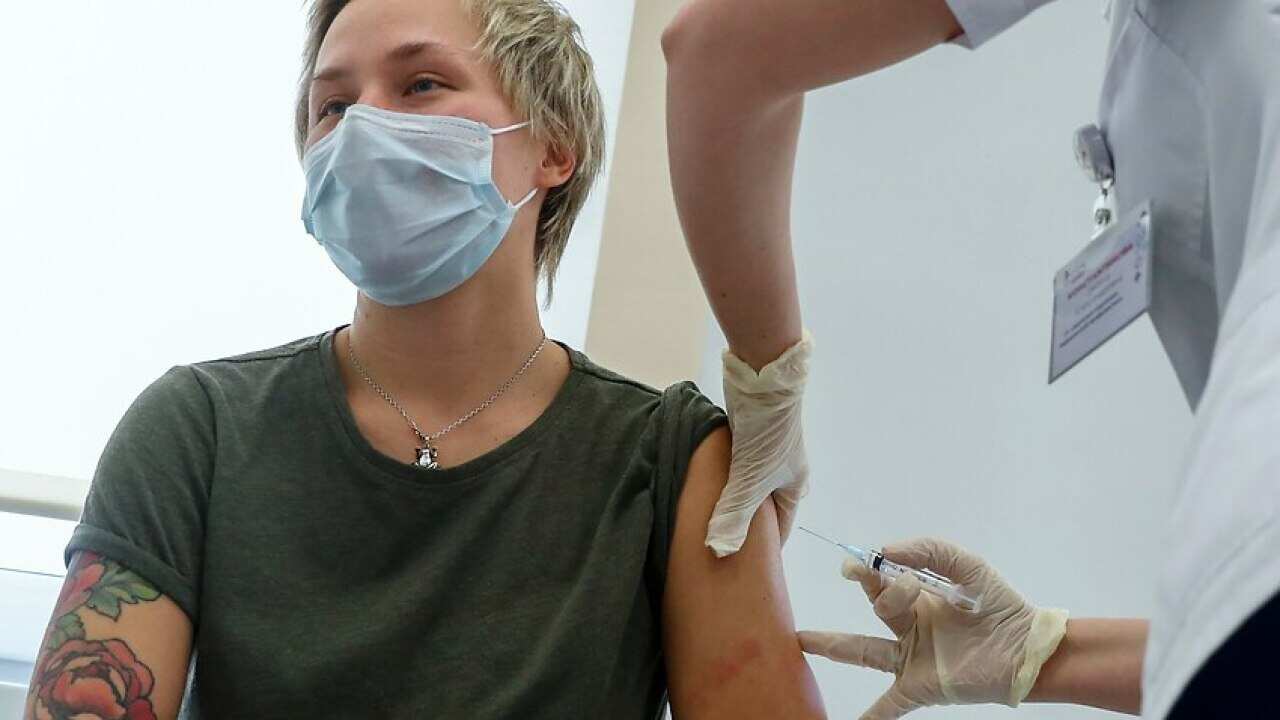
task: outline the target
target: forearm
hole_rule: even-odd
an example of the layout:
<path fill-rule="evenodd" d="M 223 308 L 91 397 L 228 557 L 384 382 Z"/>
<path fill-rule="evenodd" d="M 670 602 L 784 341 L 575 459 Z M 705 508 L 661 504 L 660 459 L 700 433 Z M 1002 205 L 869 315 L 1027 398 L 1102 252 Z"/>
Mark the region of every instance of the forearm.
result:
<path fill-rule="evenodd" d="M 668 30 L 663 39 L 668 62 L 668 138 L 673 191 L 688 246 L 711 305 L 733 352 L 758 371 L 801 339 L 802 327 L 790 235 L 791 183 L 803 111 L 803 96 L 771 94 L 767 101 L 759 78 L 732 68 L 737 42 L 747 40 L 752 28 L 744 26 L 708 33 L 707 28 L 718 21 L 724 6 L 716 2 L 692 2 Z"/>
<path fill-rule="evenodd" d="M 713 106 L 716 100 L 698 88 L 705 81 L 699 72 L 677 73 L 674 67 L 669 83 L 669 139 L 673 188 L 681 221 L 690 251 L 711 306 L 734 353 L 758 371 L 801 339 L 802 323 L 791 244 L 790 216 L 792 173 L 804 102 L 801 97 L 773 107 L 728 118 Z"/>
<path fill-rule="evenodd" d="M 944 0 L 870 0 L 836 3 L 826 0 L 692 0 L 664 33 L 663 44 L 668 63 L 668 133 L 673 188 L 685 236 L 708 298 L 734 353 L 758 370 L 801 339 L 802 325 L 791 245 L 791 190 L 805 91 L 867 73 L 919 53 L 957 33 L 958 27 Z"/>
<path fill-rule="evenodd" d="M 1140 711 L 1142 664 L 1146 646 L 1149 624 L 1147 620 L 1127 619 L 1073 619 L 1068 621 L 1067 632 L 1056 652 L 1044 665 L 1035 685 L 1027 698 L 1027 702 L 1060 703 L 1084 705 L 1137 715 Z"/>

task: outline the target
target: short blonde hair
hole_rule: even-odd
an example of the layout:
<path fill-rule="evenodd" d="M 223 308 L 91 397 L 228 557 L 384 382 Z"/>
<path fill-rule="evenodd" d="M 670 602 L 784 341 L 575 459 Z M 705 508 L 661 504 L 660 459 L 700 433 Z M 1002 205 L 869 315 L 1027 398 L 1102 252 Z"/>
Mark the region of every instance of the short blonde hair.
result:
<path fill-rule="evenodd" d="M 551 288 L 571 231 L 601 171 L 605 152 L 604 110 L 591 57 L 584 47 L 580 28 L 563 7 L 553 0 L 459 0 L 476 22 L 481 35 L 476 50 L 494 70 L 507 100 L 521 117 L 528 119 L 533 138 L 576 156 L 576 168 L 570 180 L 549 192 L 539 217 L 535 243 L 535 268 Z M 301 158 L 309 130 L 309 96 L 320 48 L 334 20 L 352 0 L 312 0 L 296 109 L 295 141 Z"/>

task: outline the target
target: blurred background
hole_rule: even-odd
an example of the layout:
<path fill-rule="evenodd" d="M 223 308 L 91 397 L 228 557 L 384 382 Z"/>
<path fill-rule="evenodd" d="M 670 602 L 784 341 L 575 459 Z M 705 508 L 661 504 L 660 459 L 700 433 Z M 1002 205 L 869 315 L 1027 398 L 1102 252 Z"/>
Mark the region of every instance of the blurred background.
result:
<path fill-rule="evenodd" d="M 794 229 L 805 316 L 818 346 L 805 415 L 813 488 L 798 520 L 845 541 L 874 546 L 921 533 L 947 537 L 980 552 L 1035 602 L 1069 608 L 1075 615 L 1146 616 L 1150 610 L 1163 524 L 1191 415 L 1148 321 L 1142 320 L 1050 388 L 1047 381 L 1052 274 L 1088 240 L 1095 190 L 1077 169 L 1070 150 L 1073 129 L 1094 119 L 1107 37 L 1099 2 L 1054 3 L 977 54 L 947 46 L 887 72 L 815 93 L 809 101 L 796 182 Z M 105 440 L 136 395 L 169 367 L 283 344 L 349 323 L 356 295 L 297 219 L 304 188 L 292 142 L 292 111 L 304 31 L 301 3 L 68 1 L 8 7 L 0 38 L 10 107 L 0 120 L 1 302 L 10 314 L 0 372 L 0 717 L 14 716 L 63 573 L 62 553 Z M 584 29 L 608 107 L 611 163 L 570 244 L 545 321 L 550 334 L 587 351 L 596 361 L 656 386 L 691 378 L 718 401 L 722 343 L 690 265 L 670 199 L 664 136 L 664 68 L 657 40 L 679 0 L 564 0 Z M 859 589 L 838 577 L 839 555 L 806 536 L 794 536 L 783 554 L 799 627 L 882 633 Z M 886 677 L 812 661 L 832 717 L 855 717 L 889 684 Z M 1041 720 L 1106 716 L 1102 711 L 1028 705 L 1016 717 Z M 999 717 L 1014 711 L 991 707 L 921 712 L 919 717 Z"/>

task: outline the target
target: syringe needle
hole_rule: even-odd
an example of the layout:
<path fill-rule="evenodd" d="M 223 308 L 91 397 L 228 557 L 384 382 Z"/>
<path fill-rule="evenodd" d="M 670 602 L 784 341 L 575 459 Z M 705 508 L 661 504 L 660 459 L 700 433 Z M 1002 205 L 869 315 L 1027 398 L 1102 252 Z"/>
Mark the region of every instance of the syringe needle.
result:
<path fill-rule="evenodd" d="M 802 530 L 824 541 L 843 549 L 843 546 L 839 543 L 833 540 L 811 530 L 803 526 L 797 526 Z"/>

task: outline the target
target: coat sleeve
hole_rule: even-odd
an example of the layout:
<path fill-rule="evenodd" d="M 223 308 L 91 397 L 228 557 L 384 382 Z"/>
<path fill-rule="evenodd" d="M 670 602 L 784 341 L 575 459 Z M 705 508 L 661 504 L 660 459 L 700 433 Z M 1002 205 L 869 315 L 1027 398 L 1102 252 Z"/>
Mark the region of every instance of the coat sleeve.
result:
<path fill-rule="evenodd" d="M 953 41 L 966 48 L 976 49 L 1021 20 L 1035 10 L 1053 0 L 947 0 L 950 8 L 966 33 Z"/>

